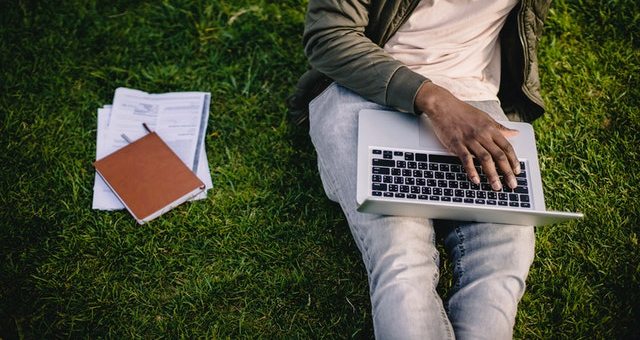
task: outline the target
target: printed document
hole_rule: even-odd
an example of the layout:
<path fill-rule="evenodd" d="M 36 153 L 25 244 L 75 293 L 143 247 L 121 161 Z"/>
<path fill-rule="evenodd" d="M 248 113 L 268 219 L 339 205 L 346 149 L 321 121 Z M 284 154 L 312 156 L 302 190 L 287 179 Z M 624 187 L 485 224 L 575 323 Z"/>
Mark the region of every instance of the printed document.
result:
<path fill-rule="evenodd" d="M 143 126 L 143 122 L 153 131 L 157 133 L 178 156 L 206 185 L 207 190 L 192 199 L 201 199 L 206 198 L 206 191 L 213 187 L 204 145 L 204 138 L 206 131 L 210 102 L 210 94 L 203 92 L 181 92 L 158 94 L 150 94 L 142 91 L 124 88 L 117 88 L 112 105 L 106 105 L 98 110 L 98 125 L 96 146 L 96 159 L 100 159 L 124 146 L 128 143 L 124 137 L 133 142 L 147 133 Z M 108 210 L 124 209 L 125 208 L 100 177 L 96 174 L 94 186 L 93 209 Z"/>

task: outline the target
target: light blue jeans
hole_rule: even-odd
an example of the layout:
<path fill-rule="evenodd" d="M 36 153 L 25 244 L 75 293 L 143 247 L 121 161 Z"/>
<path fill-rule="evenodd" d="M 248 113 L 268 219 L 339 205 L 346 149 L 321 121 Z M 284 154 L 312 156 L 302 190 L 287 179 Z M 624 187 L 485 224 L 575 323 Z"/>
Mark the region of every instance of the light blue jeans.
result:
<path fill-rule="evenodd" d="M 358 212 L 356 201 L 356 153 L 358 112 L 363 108 L 382 108 L 339 85 L 333 84 L 310 104 L 310 134 L 317 153 L 319 170 L 327 197 L 340 204 L 346 216 L 354 239 L 361 253 L 368 275 L 375 336 L 380 339 L 511 339 L 518 303 L 525 290 L 525 281 L 534 256 L 534 227 L 435 220 L 429 219 L 378 215 Z M 454 287 L 445 305 L 436 291 L 439 277 L 439 253 L 435 245 L 436 230 L 443 235 L 444 245 L 453 265 Z M 498 120 L 507 120 L 497 102 L 472 102 L 471 104 L 488 113 Z"/>

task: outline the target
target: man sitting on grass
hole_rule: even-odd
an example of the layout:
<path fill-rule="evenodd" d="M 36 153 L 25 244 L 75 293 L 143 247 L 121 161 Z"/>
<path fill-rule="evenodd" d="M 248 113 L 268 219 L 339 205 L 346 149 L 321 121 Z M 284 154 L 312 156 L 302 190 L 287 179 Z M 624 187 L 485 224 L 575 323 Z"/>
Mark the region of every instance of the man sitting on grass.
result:
<path fill-rule="evenodd" d="M 478 158 L 494 190 L 516 186 L 515 176 L 520 170 L 516 156 L 506 137 L 518 133 L 497 123 L 507 117 L 533 120 L 543 113 L 543 105 L 539 91 L 536 50 L 543 20 L 549 7 L 549 1 L 515 0 L 451 0 L 359 1 L 311 0 L 307 12 L 304 36 L 305 51 L 313 68 L 300 79 L 297 93 L 290 102 L 294 111 L 304 112 L 309 101 L 310 134 L 317 153 L 319 170 L 327 196 L 341 205 L 368 272 L 374 327 L 377 338 L 414 339 L 474 338 L 507 339 L 512 337 L 517 305 L 525 290 L 525 282 L 534 254 L 534 230 L 532 226 L 517 226 L 377 215 L 357 212 L 356 196 L 357 115 L 361 109 L 389 107 L 412 114 L 425 114 L 430 119 L 441 142 L 462 160 L 472 182 L 479 183 L 479 177 L 473 165 L 473 157 Z M 444 304 L 436 291 L 439 274 L 439 255 L 435 245 L 436 231 L 441 235 L 453 266 L 454 283 L 450 297 Z"/>

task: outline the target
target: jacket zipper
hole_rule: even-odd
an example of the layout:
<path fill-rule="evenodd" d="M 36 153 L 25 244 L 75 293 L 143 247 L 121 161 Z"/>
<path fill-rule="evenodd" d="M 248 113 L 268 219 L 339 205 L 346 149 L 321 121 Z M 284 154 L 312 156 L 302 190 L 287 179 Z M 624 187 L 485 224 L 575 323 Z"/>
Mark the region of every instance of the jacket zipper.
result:
<path fill-rule="evenodd" d="M 525 85 L 528 73 L 529 73 L 529 66 L 530 62 L 528 52 L 528 46 L 525 37 L 524 16 L 525 0 L 521 0 L 521 4 L 517 18 L 519 40 L 520 40 L 522 48 L 524 65 L 523 66 L 523 79 L 522 90 L 525 95 L 533 102 L 540 106 L 540 107 L 544 107 L 543 103 L 533 96 L 530 92 L 527 86 Z"/>
<path fill-rule="evenodd" d="M 398 25 L 394 25 L 393 30 L 387 36 L 387 41 L 382 41 L 380 45 L 381 46 L 383 46 L 388 42 L 389 38 L 393 36 L 406 21 L 415 8 L 421 0 L 413 0 L 408 6 L 405 10 L 402 18 L 399 24 Z"/>

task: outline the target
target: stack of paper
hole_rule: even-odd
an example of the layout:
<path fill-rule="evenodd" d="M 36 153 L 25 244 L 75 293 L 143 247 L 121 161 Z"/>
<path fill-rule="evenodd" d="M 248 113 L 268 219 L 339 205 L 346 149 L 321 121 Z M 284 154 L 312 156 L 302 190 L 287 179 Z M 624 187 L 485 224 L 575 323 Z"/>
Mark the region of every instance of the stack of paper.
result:
<path fill-rule="evenodd" d="M 178 156 L 197 176 L 206 186 L 206 190 L 192 199 L 206 199 L 207 190 L 213 187 L 205 149 L 204 140 L 206 132 L 210 102 L 210 93 L 202 92 L 179 92 L 159 94 L 150 94 L 142 91 L 124 88 L 117 88 L 115 93 L 112 105 L 106 105 L 98 110 L 98 119 L 96 159 L 101 159 L 128 144 L 123 135 L 133 142 L 148 133 L 143 126 L 143 122 L 153 131 L 155 131 Z M 98 174 L 96 174 L 95 179 L 92 209 L 107 210 L 124 209 L 124 206 Z"/>

